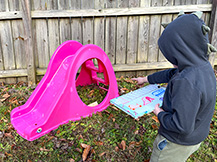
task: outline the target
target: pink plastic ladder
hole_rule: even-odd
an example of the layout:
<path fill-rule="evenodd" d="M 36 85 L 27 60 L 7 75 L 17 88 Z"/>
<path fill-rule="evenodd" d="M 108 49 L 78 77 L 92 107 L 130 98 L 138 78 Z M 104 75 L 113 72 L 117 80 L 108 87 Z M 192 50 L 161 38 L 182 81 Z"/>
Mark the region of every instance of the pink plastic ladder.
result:
<path fill-rule="evenodd" d="M 89 44 L 84 46 L 78 42 L 74 41 L 66 41 L 58 47 L 52 57 L 48 66 L 47 71 L 43 78 L 25 104 L 12 110 L 11 115 L 11 123 L 20 135 L 24 138 L 31 141 L 36 139 L 55 129 L 60 125 L 64 124 L 71 120 L 74 121 L 79 120 L 83 117 L 91 116 L 92 114 L 105 109 L 110 105 L 110 100 L 118 96 L 118 89 L 115 75 L 110 60 L 103 50 L 98 46 Z M 94 83 L 98 84 L 102 83 L 109 86 L 107 94 L 103 101 L 98 105 L 93 107 L 87 106 L 80 98 L 77 93 L 76 86 L 80 85 L 82 86 L 91 84 Z M 103 79 L 98 77 L 97 73 L 101 73 L 105 76 Z M 98 67 L 94 66 L 93 59 L 97 59 Z M 79 75 L 76 80 L 76 74 L 81 66 L 81 70 Z"/>

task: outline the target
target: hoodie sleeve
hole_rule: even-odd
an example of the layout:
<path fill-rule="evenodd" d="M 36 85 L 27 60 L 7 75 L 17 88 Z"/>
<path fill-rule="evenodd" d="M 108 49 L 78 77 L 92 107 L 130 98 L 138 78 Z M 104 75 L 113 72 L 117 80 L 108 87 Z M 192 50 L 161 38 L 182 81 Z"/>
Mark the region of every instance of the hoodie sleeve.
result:
<path fill-rule="evenodd" d="M 169 69 L 162 71 L 154 73 L 148 76 L 148 80 L 150 84 L 155 84 L 164 83 L 168 83 L 169 81 L 172 77 L 177 71 L 177 68 L 173 68 Z"/>
<path fill-rule="evenodd" d="M 200 99 L 201 95 L 200 91 L 195 88 L 189 81 L 184 78 L 181 79 L 177 80 L 176 79 L 174 83 L 173 84 L 171 92 L 171 108 L 167 108 L 161 107 L 169 111 L 161 112 L 158 114 L 158 118 L 160 122 L 161 126 L 162 126 L 168 131 L 175 132 L 181 134 L 190 134 L 194 129 L 195 123 L 195 119 L 200 106 Z"/>

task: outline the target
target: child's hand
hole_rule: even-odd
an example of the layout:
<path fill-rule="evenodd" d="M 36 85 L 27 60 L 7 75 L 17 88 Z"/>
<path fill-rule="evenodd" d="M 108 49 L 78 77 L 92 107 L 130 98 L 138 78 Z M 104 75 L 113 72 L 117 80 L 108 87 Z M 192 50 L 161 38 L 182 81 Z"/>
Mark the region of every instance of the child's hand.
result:
<path fill-rule="evenodd" d="M 157 117 L 159 113 L 165 110 L 163 110 L 163 109 L 159 107 L 160 105 L 161 104 L 156 104 L 155 106 L 155 110 L 154 108 L 153 112 Z"/>
<path fill-rule="evenodd" d="M 132 78 L 131 80 L 137 81 L 137 84 L 141 85 L 148 82 L 148 81 L 147 77 L 139 77 L 137 78 Z"/>

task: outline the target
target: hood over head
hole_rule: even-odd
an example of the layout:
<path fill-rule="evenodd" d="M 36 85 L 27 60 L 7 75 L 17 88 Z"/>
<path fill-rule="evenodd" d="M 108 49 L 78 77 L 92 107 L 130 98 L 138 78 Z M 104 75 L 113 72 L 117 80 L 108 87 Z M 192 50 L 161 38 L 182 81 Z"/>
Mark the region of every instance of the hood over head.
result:
<path fill-rule="evenodd" d="M 196 66 L 201 65 L 208 62 L 208 57 L 207 53 L 208 45 L 207 46 L 208 40 L 208 35 L 203 33 L 202 27 L 205 23 L 194 14 L 182 14 L 182 15 L 175 19 L 174 21 L 167 25 L 167 26 L 160 37 L 158 41 L 158 44 L 161 51 L 168 61 L 175 65 L 177 65 L 179 70 L 180 71 L 187 67 L 192 66 Z"/>

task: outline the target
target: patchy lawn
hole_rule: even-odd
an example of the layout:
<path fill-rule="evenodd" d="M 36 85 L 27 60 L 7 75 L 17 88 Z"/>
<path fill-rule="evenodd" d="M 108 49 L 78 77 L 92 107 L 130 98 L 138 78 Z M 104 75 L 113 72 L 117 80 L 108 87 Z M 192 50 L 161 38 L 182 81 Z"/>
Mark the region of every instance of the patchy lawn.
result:
<path fill-rule="evenodd" d="M 79 121 L 69 123 L 61 126 L 57 129 L 42 137 L 32 142 L 26 140 L 17 134 L 10 122 L 10 111 L 14 108 L 25 103 L 33 91 L 35 87 L 27 87 L 26 83 L 21 82 L 17 84 L 5 85 L 0 83 L 0 161 L 23 161 L 27 162 L 40 161 L 49 161 L 53 162 L 58 161 L 66 161 L 71 162 L 84 161 L 81 159 L 86 159 L 85 161 L 93 162 L 110 161 L 121 162 L 126 161 L 141 162 L 148 161 L 150 157 L 153 143 L 159 126 L 159 122 L 153 113 L 143 116 L 137 121 L 120 110 L 113 106 L 109 106 L 106 110 Z M 188 162 L 202 161 L 217 161 L 217 114 L 216 110 L 211 123 L 211 128 L 209 136 L 202 144 L 199 150 L 188 159 Z M 77 90 L 84 103 L 89 104 L 95 101 L 101 102 L 106 94 L 95 85 L 89 85 L 91 86 L 78 87 Z M 117 78 L 119 89 L 122 94 L 140 88 L 128 78 Z"/>

